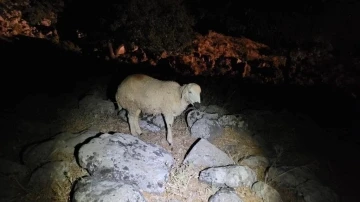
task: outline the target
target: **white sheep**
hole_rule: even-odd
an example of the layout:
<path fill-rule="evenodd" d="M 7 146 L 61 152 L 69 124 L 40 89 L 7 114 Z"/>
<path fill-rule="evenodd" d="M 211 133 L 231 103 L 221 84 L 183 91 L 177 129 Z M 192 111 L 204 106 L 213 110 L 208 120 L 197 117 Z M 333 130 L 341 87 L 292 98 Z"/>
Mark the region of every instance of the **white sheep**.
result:
<path fill-rule="evenodd" d="M 187 107 L 190 104 L 196 107 L 200 107 L 200 97 L 201 89 L 199 85 L 194 83 L 186 84 L 182 86 L 176 82 L 172 81 L 162 81 L 143 74 L 134 74 L 125 78 L 119 86 L 115 95 L 119 110 L 126 109 L 128 113 L 128 121 L 131 134 L 136 135 L 141 135 L 142 133 L 139 124 L 139 117 L 140 113 L 156 115 L 161 114 L 164 116 L 166 128 L 167 128 L 167 140 L 170 145 L 172 145 L 172 126 L 175 117 L 181 114 Z"/>

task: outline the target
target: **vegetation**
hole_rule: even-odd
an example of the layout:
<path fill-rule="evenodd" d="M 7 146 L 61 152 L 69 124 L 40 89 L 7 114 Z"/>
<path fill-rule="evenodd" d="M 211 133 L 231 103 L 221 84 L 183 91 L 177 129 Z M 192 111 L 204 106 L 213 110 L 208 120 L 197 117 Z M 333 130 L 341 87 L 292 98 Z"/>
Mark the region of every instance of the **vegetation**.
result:
<path fill-rule="evenodd" d="M 44 19 L 48 19 L 55 23 L 57 22 L 57 14 L 62 12 L 64 8 L 64 0 L 30 0 L 29 2 L 29 6 L 24 9 L 24 16 L 30 23 L 34 25 Z"/>
<path fill-rule="evenodd" d="M 357 6 L 349 3 L 344 6 L 344 11 L 336 10 L 338 6 L 331 0 L 320 0 L 312 1 L 308 0 L 288 3 L 284 2 L 276 2 L 266 3 L 259 1 L 244 2 L 240 3 L 232 0 L 224 0 L 220 2 L 210 2 L 203 0 L 107 0 L 100 2 L 81 0 L 13 0 L 0 0 L 0 15 L 6 9 L 10 10 L 15 8 L 21 10 L 24 18 L 32 25 L 37 25 L 42 19 L 48 19 L 55 23 L 61 38 L 67 40 L 76 40 L 76 30 L 86 33 L 88 44 L 101 43 L 105 44 L 111 39 L 118 43 L 135 44 L 154 53 L 160 53 L 164 51 L 173 52 L 180 52 L 190 45 L 195 32 L 205 33 L 210 29 L 214 31 L 233 36 L 244 36 L 269 45 L 272 47 L 294 45 L 311 40 L 314 35 L 318 34 L 336 37 L 333 27 L 334 23 L 338 26 L 344 26 L 349 15 L 357 16 L 356 11 Z M 353 30 L 347 31 L 344 27 L 342 35 L 350 35 L 345 38 L 351 41 L 355 37 L 357 32 Z M 319 16 L 324 14 L 329 17 L 328 21 L 324 20 Z M 339 44 L 344 40 L 340 37 Z M 353 0 L 346 0 L 347 3 Z"/>
<path fill-rule="evenodd" d="M 160 53 L 164 51 L 177 52 L 181 51 L 191 43 L 193 35 L 193 30 L 194 20 L 187 12 L 186 8 L 181 4 L 181 0 L 135 0 L 113 1 L 109 0 L 100 5 L 96 2 L 90 2 L 83 0 L 77 0 L 70 3 L 62 16 L 63 24 L 74 29 L 78 29 L 87 34 L 89 40 L 93 42 L 101 42 L 112 39 L 119 43 L 134 43 L 145 49 L 155 53 Z M 86 4 L 87 10 L 83 9 Z"/>

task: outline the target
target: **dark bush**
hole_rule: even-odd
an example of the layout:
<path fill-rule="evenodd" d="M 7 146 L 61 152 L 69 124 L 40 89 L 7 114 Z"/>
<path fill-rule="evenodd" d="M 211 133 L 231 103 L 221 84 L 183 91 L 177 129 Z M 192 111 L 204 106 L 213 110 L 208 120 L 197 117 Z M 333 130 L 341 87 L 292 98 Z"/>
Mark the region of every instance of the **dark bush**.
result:
<path fill-rule="evenodd" d="M 30 0 L 29 2 L 29 6 L 27 6 L 24 10 L 24 15 L 25 19 L 29 21 L 30 24 L 34 25 L 38 23 L 42 20 L 44 19 L 48 19 L 52 21 L 52 23 L 56 23 L 57 21 L 57 17 L 58 13 L 62 12 L 64 8 L 64 0 Z"/>
<path fill-rule="evenodd" d="M 100 5 L 95 2 L 90 2 L 82 0 L 75 0 L 69 5 L 69 9 L 64 12 L 62 18 L 65 29 L 78 29 L 86 33 L 90 41 L 97 41 L 113 39 L 119 43 L 134 43 L 145 49 L 158 53 L 163 51 L 176 52 L 181 51 L 191 43 L 193 35 L 192 27 L 194 23 L 193 18 L 188 14 L 186 9 L 182 4 L 182 0 L 132 0 L 114 1 L 108 0 Z"/>

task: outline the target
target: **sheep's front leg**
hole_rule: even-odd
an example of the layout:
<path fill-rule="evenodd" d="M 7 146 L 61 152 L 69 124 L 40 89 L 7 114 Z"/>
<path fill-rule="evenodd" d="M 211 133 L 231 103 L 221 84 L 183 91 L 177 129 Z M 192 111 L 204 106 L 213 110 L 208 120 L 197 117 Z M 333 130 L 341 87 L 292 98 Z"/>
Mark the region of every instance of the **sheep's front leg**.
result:
<path fill-rule="evenodd" d="M 129 121 L 130 131 L 132 135 L 140 135 L 142 133 L 140 128 L 139 125 L 139 115 L 141 111 L 139 110 L 134 110 L 136 111 L 131 111 L 128 113 L 128 117 Z"/>
<path fill-rule="evenodd" d="M 174 121 L 174 117 L 172 115 L 164 114 L 165 121 L 167 129 L 167 140 L 170 145 L 172 145 L 173 140 L 172 133 L 172 126 Z"/>

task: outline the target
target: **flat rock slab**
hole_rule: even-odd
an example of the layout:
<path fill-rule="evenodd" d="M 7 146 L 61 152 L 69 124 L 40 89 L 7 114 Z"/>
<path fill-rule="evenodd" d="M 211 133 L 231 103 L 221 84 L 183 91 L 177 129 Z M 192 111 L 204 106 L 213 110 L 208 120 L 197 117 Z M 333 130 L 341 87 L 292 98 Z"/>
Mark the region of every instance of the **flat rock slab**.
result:
<path fill-rule="evenodd" d="M 227 154 L 222 151 L 205 139 L 200 139 L 193 147 L 185 158 L 183 162 L 183 164 L 192 164 L 201 167 L 208 167 L 221 166 L 232 165 L 236 163 L 227 155 Z"/>
<path fill-rule="evenodd" d="M 109 180 L 92 177 L 88 177 L 80 180 L 75 186 L 72 201 L 77 202 L 96 202 L 100 201 L 119 202 L 127 201 L 136 202 L 146 202 L 146 201 L 140 191 L 136 189 L 133 185 L 122 183 L 117 182 Z"/>
<path fill-rule="evenodd" d="M 148 144 L 136 137 L 128 134 L 116 133 L 112 135 L 106 133 L 94 138 L 80 148 L 78 154 L 80 166 L 87 169 L 90 174 L 94 176 L 100 176 L 103 178 L 110 179 L 121 182 L 120 181 L 130 184 L 135 184 L 140 189 L 152 193 L 161 193 L 165 191 L 165 184 L 168 179 L 170 169 L 174 162 L 173 157 L 164 149 L 156 145 Z"/>

